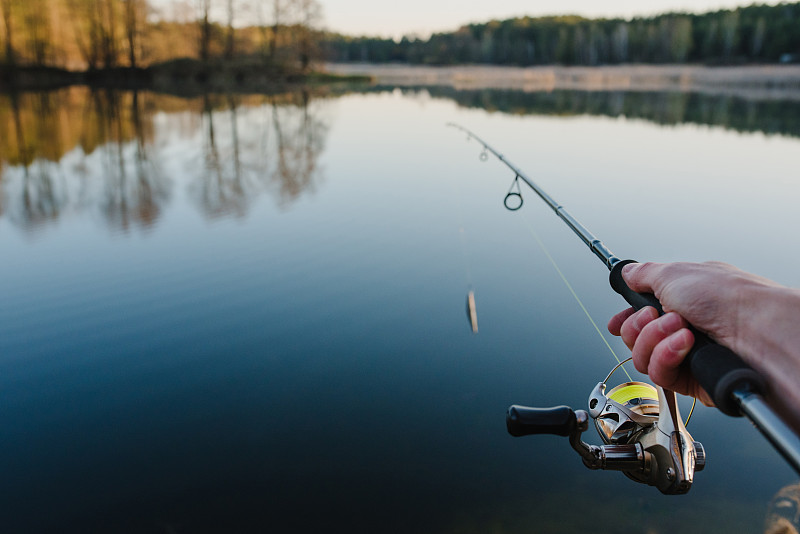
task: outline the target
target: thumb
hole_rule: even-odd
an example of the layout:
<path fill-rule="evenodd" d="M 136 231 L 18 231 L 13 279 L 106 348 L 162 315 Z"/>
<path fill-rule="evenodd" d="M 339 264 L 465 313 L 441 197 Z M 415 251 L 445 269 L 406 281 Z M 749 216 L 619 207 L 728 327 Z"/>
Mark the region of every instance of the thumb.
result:
<path fill-rule="evenodd" d="M 640 293 L 654 293 L 652 282 L 660 265 L 661 264 L 649 263 L 633 263 L 625 265 L 622 269 L 621 273 L 623 278 L 629 287 L 634 291 Z"/>

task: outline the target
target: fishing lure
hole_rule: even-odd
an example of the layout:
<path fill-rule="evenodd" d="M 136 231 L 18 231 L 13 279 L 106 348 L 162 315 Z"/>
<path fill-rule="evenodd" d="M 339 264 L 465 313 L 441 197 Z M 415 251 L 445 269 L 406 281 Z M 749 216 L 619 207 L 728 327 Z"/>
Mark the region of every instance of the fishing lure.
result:
<path fill-rule="evenodd" d="M 664 494 L 681 494 L 690 490 L 696 472 L 704 468 L 706 457 L 702 445 L 692 439 L 681 419 L 675 392 L 640 382 L 629 382 L 606 392 L 606 382 L 622 362 L 594 388 L 589 398 L 588 411 L 562 406 L 550 408 L 532 408 L 513 405 L 507 411 L 507 428 L 512 435 L 551 434 L 566 436 L 589 468 L 621 471 L 633 480 L 657 487 Z M 683 362 L 721 411 L 730 416 L 746 416 L 800 475 L 800 438 L 780 420 L 764 400 L 765 385 L 762 377 L 727 348 L 715 343 L 696 329 L 692 329 L 696 342 Z M 486 161 L 490 152 L 516 175 L 504 202 L 507 209 L 515 211 L 522 207 L 523 201 L 520 180 L 530 187 L 572 230 L 609 269 L 611 287 L 637 310 L 650 305 L 663 315 L 663 310 L 655 295 L 633 292 L 622 279 L 622 268 L 635 260 L 621 260 L 562 206 L 490 145 L 463 126 L 448 123 L 482 145 L 481 160 Z M 589 445 L 581 440 L 581 434 L 588 429 L 590 417 L 594 420 L 604 446 Z"/>

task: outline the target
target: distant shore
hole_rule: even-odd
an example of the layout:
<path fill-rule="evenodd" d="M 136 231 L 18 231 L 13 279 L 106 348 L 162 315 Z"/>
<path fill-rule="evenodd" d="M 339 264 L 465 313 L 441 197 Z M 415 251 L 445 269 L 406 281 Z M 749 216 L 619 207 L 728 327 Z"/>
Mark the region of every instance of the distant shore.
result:
<path fill-rule="evenodd" d="M 622 65 L 591 67 L 578 66 L 574 67 L 552 66 L 528 67 L 487 66 L 483 65 L 434 67 L 393 64 L 367 64 L 338 63 L 325 65 L 329 73 L 343 75 L 365 75 L 374 77 L 378 84 L 405 86 L 450 86 L 456 89 L 510 89 L 526 91 L 578 90 L 589 91 L 662 91 L 695 92 L 738 95 L 746 98 L 769 99 L 800 99 L 800 65 L 766 65 L 715 67 L 695 65 Z"/>
<path fill-rule="evenodd" d="M 292 87 L 338 83 L 369 83 L 373 78 L 358 74 L 340 74 L 323 71 L 302 71 L 276 67 L 257 60 L 240 59 L 232 61 L 217 60 L 206 62 L 190 59 L 178 59 L 144 68 L 117 67 L 84 71 L 73 71 L 50 67 L 12 67 L 0 64 L 0 91 L 48 90 L 75 85 L 116 89 L 145 89 L 160 92 L 191 95 L 212 92 L 268 92 Z"/>

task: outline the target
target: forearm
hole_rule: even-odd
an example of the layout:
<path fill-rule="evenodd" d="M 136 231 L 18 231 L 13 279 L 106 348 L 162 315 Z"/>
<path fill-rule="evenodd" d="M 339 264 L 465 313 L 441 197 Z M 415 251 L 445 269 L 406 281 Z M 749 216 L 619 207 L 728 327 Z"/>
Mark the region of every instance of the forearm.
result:
<path fill-rule="evenodd" d="M 766 395 L 768 401 L 796 431 L 800 430 L 800 347 L 800 291 L 772 284 L 754 284 L 740 292 L 739 319 L 734 343 L 731 348 L 765 378 L 768 388 Z"/>

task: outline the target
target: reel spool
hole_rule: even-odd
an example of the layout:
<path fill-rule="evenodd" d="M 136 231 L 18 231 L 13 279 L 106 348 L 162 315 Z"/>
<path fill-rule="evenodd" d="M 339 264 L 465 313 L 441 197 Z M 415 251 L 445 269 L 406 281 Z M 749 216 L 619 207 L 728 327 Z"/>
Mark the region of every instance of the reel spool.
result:
<path fill-rule="evenodd" d="M 607 444 L 624 444 L 634 442 L 640 434 L 657 423 L 659 415 L 659 407 L 658 394 L 656 388 L 650 384 L 636 381 L 626 382 L 615 387 L 606 393 L 607 382 L 618 368 L 631 359 L 630 357 L 613 368 L 606 378 L 595 387 L 589 398 L 589 414 L 594 419 L 596 428 L 603 442 Z"/>

